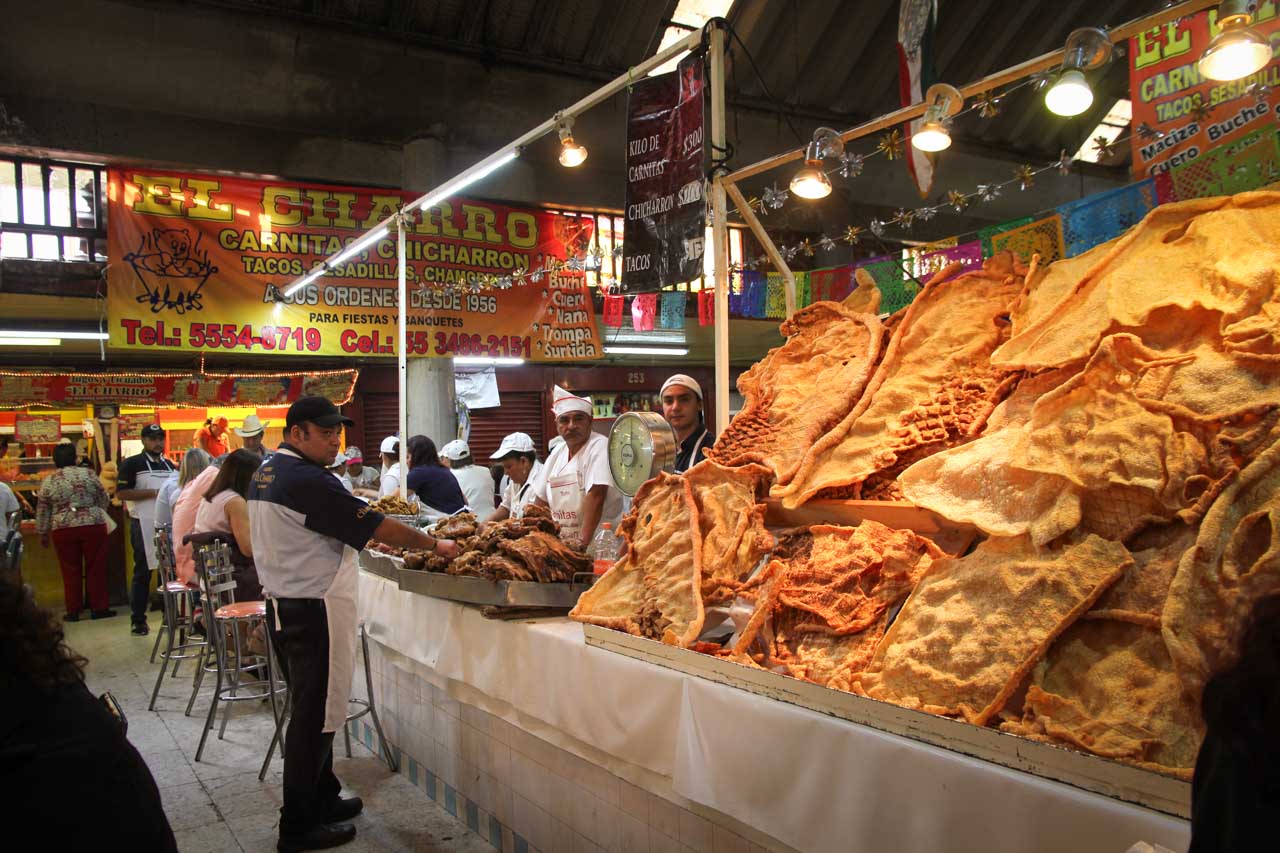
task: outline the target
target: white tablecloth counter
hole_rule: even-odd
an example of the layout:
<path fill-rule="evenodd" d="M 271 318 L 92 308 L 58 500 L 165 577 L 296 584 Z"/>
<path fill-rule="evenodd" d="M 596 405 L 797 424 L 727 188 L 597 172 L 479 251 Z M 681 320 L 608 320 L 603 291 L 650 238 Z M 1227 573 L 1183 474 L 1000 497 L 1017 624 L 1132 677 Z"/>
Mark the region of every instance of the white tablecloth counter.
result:
<path fill-rule="evenodd" d="M 1139 839 L 1184 851 L 1189 841 L 1189 823 L 1167 815 L 587 645 L 580 625 L 566 619 L 507 621 L 485 619 L 477 609 L 400 590 L 395 582 L 361 571 L 360 612 L 371 639 L 425 667 L 431 681 L 462 702 L 476 706 L 642 787 L 656 773 L 680 796 L 729 816 L 797 850 L 998 851 L 1115 851 L 1121 853 Z"/>

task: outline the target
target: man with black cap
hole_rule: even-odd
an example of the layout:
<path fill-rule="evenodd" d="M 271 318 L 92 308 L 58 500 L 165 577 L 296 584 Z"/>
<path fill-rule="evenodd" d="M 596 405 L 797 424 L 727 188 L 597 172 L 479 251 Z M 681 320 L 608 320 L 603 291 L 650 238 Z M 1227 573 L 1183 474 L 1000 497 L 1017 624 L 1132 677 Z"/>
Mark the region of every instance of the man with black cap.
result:
<path fill-rule="evenodd" d="M 255 564 L 267 598 L 267 618 L 272 642 L 290 688 L 293 709 L 285 741 L 283 799 L 278 847 L 281 852 L 335 847 L 354 839 L 355 827 L 345 822 L 362 812 L 363 804 L 359 797 L 341 798 L 341 786 L 333 771 L 332 744 L 335 732 L 344 725 L 355 657 L 358 553 L 370 539 L 452 556 L 458 551 L 453 541 L 439 540 L 382 515 L 351 494 L 327 470 L 340 450 L 343 426 L 353 424 L 325 397 L 311 396 L 298 399 L 288 410 L 282 445 L 253 475 L 248 501 Z"/>
<path fill-rule="evenodd" d="M 152 590 L 151 574 L 156 562 L 153 539 L 156 497 L 167 481 L 177 476 L 177 468 L 163 454 L 165 443 L 165 432 L 159 424 L 153 423 L 144 427 L 141 432 L 143 452 L 125 459 L 119 469 L 116 497 L 127 502 L 130 519 L 130 535 L 134 567 L 130 598 L 131 606 L 132 632 L 135 636 L 149 634 L 147 610 Z"/>
<path fill-rule="evenodd" d="M 706 427 L 703 412 L 702 390 L 699 383 L 691 377 L 683 374 L 677 374 L 668 378 L 661 387 L 660 396 L 664 417 L 674 430 L 679 446 L 675 468 L 677 473 L 683 473 L 705 458 L 707 449 L 714 445 L 714 438 Z"/>

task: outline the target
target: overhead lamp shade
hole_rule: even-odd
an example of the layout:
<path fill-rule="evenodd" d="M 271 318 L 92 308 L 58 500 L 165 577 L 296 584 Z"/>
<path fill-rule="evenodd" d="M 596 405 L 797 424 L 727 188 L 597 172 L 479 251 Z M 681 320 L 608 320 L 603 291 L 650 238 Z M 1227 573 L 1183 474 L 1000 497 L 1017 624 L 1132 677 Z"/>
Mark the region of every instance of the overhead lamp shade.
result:
<path fill-rule="evenodd" d="M 562 140 L 561 150 L 558 158 L 561 165 L 572 169 L 582 164 L 588 158 L 588 150 L 583 146 L 575 142 L 572 136 L 567 136 Z"/>
<path fill-rule="evenodd" d="M 1046 93 L 1045 102 L 1048 109 L 1055 114 L 1066 117 L 1076 116 L 1087 110 L 1093 104 L 1093 94 L 1086 79 L 1080 71 L 1073 69 L 1068 69 L 1061 74 L 1056 82 Z"/>
<path fill-rule="evenodd" d="M 792 194 L 800 198 L 815 200 L 827 197 L 832 192 L 832 185 L 822 169 L 822 160 L 807 160 L 805 166 L 797 172 L 790 182 L 789 188 Z"/>
<path fill-rule="evenodd" d="M 922 124 L 920 128 L 913 133 L 911 139 L 913 147 L 925 152 L 937 152 L 947 149 L 952 144 L 952 139 L 944 122 L 937 120 L 928 120 Z"/>
<path fill-rule="evenodd" d="M 1202 75 L 1212 80 L 1223 81 L 1238 80 L 1263 69 L 1272 58 L 1272 49 L 1266 38 L 1248 25 L 1249 17 L 1241 15 L 1222 22 L 1222 31 L 1212 40 L 1199 60 L 1198 67 Z"/>

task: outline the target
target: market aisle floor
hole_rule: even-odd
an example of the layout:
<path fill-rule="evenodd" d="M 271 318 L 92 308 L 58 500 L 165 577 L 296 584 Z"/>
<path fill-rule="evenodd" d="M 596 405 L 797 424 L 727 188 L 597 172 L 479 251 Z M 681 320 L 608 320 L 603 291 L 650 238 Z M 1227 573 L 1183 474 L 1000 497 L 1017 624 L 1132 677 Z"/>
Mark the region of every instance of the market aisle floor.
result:
<path fill-rule="evenodd" d="M 158 665 L 147 662 L 154 638 L 130 636 L 127 609 L 113 619 L 66 624 L 67 644 L 90 659 L 86 681 L 95 695 L 110 690 L 124 708 L 129 722 L 129 738 L 142 754 L 156 780 L 181 851 L 274 851 L 281 798 L 282 759 L 276 756 L 263 783 L 256 777 L 272 731 L 269 707 L 246 703 L 234 709 L 223 741 L 211 731 L 201 763 L 194 760 L 211 687 L 205 688 L 190 718 L 183 715 L 191 684 L 189 663 L 184 662 L 177 679 L 166 678 L 154 713 L 146 710 Z M 336 772 L 349 791 L 365 799 L 365 812 L 354 821 L 359 835 L 342 851 L 457 851 L 461 853 L 493 853 L 493 849 L 412 785 L 403 775 L 395 774 L 361 745 L 353 745 L 353 759 L 346 759 L 340 734 L 335 743 Z M 159 614 L 151 613 L 152 630 L 159 625 Z"/>

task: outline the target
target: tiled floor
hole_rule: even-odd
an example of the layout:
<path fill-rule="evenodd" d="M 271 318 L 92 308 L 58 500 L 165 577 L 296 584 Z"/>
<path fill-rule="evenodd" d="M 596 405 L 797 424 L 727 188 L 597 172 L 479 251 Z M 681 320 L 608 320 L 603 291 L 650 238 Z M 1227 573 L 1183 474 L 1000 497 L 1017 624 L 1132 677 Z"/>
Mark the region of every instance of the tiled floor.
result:
<path fill-rule="evenodd" d="M 90 660 L 86 679 L 94 694 L 110 690 L 122 705 L 129 720 L 129 736 L 147 762 L 160 788 L 166 812 L 182 851 L 267 851 L 275 849 L 281 794 L 282 759 L 277 755 L 262 783 L 256 777 L 272 732 L 270 707 L 243 702 L 233 712 L 224 740 L 216 740 L 216 729 L 210 734 L 201 763 L 194 760 L 211 687 L 206 687 L 190 718 L 183 715 L 190 689 L 190 663 L 184 663 L 178 678 L 166 678 L 154 713 L 147 709 L 158 665 L 147 662 L 154 637 L 132 637 L 126 611 L 113 619 L 66 624 L 67 642 Z M 359 831 L 355 841 L 339 849 L 350 851 L 455 851 L 462 853 L 493 853 L 493 848 L 433 802 L 402 775 L 394 774 L 362 745 L 353 743 L 353 758 L 345 759 L 340 734 L 335 743 L 336 773 L 350 792 L 364 798 L 365 812 L 353 822 Z M 159 626 L 159 614 L 151 614 L 152 630 Z"/>

